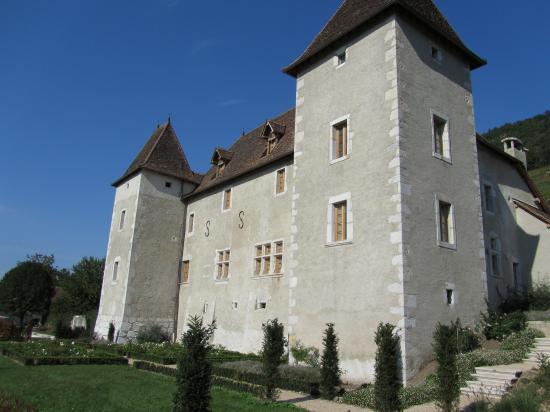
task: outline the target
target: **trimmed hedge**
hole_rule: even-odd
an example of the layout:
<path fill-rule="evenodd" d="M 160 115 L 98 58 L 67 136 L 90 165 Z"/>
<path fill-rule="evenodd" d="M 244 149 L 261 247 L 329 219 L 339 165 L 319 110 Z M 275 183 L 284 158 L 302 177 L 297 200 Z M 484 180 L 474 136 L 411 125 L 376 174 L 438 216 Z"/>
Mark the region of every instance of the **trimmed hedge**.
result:
<path fill-rule="evenodd" d="M 263 386 L 246 382 L 240 381 L 235 380 L 224 377 L 217 376 L 213 375 L 212 378 L 212 385 L 217 386 L 236 391 L 249 393 L 258 397 L 263 397 L 265 390 Z"/>
<path fill-rule="evenodd" d="M 177 372 L 177 368 L 172 368 L 144 361 L 134 361 L 133 366 L 138 369 L 161 374 L 175 377 Z"/>
<path fill-rule="evenodd" d="M 0 355 L 6 356 L 26 366 L 55 365 L 89 365 L 93 364 L 98 365 L 127 365 L 128 361 L 126 358 L 106 353 L 100 353 L 92 355 L 79 357 L 80 356 L 30 356 L 13 349 L 0 348 Z"/>

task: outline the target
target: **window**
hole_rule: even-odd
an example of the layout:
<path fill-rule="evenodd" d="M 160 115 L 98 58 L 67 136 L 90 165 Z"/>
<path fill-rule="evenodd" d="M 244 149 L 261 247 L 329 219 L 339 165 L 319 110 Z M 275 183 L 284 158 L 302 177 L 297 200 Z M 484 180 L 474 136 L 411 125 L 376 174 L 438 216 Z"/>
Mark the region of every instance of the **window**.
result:
<path fill-rule="evenodd" d="M 332 128 L 332 160 L 340 159 L 348 155 L 348 145 L 347 120 L 336 124 Z"/>
<path fill-rule="evenodd" d="M 492 185 L 488 184 L 484 184 L 483 187 L 483 196 L 485 209 L 487 212 L 494 213 L 495 211 L 495 194 Z"/>
<path fill-rule="evenodd" d="M 112 278 L 112 279 L 115 283 L 118 279 L 118 273 L 119 265 L 119 261 L 115 261 L 114 264 Z"/>
<path fill-rule="evenodd" d="M 283 241 L 278 241 L 255 246 L 254 263 L 254 276 L 263 276 L 272 274 L 275 275 L 280 275 L 283 271 L 283 252 L 284 250 Z"/>
<path fill-rule="evenodd" d="M 489 260 L 490 262 L 491 274 L 496 277 L 501 277 L 501 272 L 500 257 L 501 249 L 500 240 L 495 236 L 491 236 L 489 243 Z"/>
<path fill-rule="evenodd" d="M 204 302 L 202 311 L 204 315 L 205 314 L 208 312 L 208 302 Z"/>
<path fill-rule="evenodd" d="M 433 155 L 438 158 L 448 161 L 451 159 L 450 149 L 449 128 L 449 124 L 448 120 L 441 116 L 433 114 L 432 117 L 433 141 Z"/>
<path fill-rule="evenodd" d="M 217 251 L 216 264 L 217 269 L 216 270 L 216 280 L 227 280 L 229 276 L 230 252 L 229 248 L 228 250 Z"/>
<path fill-rule="evenodd" d="M 454 291 L 451 289 L 446 289 L 446 302 L 448 306 L 451 306 L 454 302 Z"/>
<path fill-rule="evenodd" d="M 346 62 L 347 58 L 347 51 L 345 50 L 343 51 L 337 55 L 337 64 L 338 66 L 342 65 Z"/>
<path fill-rule="evenodd" d="M 188 224 L 188 231 L 187 229 L 188 234 L 192 234 L 194 231 L 194 222 L 195 214 L 194 212 L 189 215 Z"/>
<path fill-rule="evenodd" d="M 126 210 L 123 210 L 121 213 L 119 226 L 119 230 L 123 230 L 125 222 Z"/>
<path fill-rule="evenodd" d="M 228 189 L 223 192 L 223 199 L 222 210 L 225 211 L 230 210 L 231 207 L 232 189 Z"/>
<path fill-rule="evenodd" d="M 178 283 L 189 283 L 189 275 L 190 261 L 188 260 L 186 260 L 182 262 L 180 277 L 180 282 Z"/>
<path fill-rule="evenodd" d="M 165 187 L 167 188 L 171 188 L 172 184 L 171 182 L 167 181 L 165 183 Z"/>
<path fill-rule="evenodd" d="M 453 246 L 456 244 L 454 222 L 454 210 L 453 205 L 449 203 L 438 199 L 437 202 L 438 234 L 438 239 L 440 246 Z"/>
<path fill-rule="evenodd" d="M 276 194 L 281 194 L 285 192 L 286 169 L 281 169 L 277 171 L 276 180 Z"/>
<path fill-rule="evenodd" d="M 517 262 L 513 262 L 513 273 L 514 287 L 516 291 L 517 291 L 521 290 L 520 283 L 519 263 Z"/>
<path fill-rule="evenodd" d="M 431 51 L 431 56 L 433 59 L 439 63 L 441 63 L 443 59 L 443 57 L 442 53 L 440 49 L 434 46 L 432 46 Z"/>
<path fill-rule="evenodd" d="M 347 201 L 344 201 L 333 204 L 333 242 L 341 242 L 347 240 Z"/>
<path fill-rule="evenodd" d="M 257 299 L 256 302 L 255 306 L 255 310 L 265 310 L 267 306 L 267 302 L 265 300 L 261 300 Z"/>
<path fill-rule="evenodd" d="M 218 177 L 224 172 L 225 168 L 226 165 L 224 161 L 220 161 L 217 166 L 216 173 L 216 177 Z"/>
<path fill-rule="evenodd" d="M 237 310 L 238 308 L 238 303 L 237 301 L 233 301 L 232 304 L 232 308 L 233 310 Z"/>

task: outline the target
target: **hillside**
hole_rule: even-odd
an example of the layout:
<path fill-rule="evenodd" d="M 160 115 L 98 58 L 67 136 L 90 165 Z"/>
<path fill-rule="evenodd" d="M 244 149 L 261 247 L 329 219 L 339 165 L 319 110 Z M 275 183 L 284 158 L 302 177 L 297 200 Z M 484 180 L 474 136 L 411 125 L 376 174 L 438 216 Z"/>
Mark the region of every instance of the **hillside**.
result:
<path fill-rule="evenodd" d="M 541 191 L 545 199 L 547 199 L 550 203 L 550 166 L 546 166 L 530 171 L 529 173 L 531 177 L 537 186 Z"/>
<path fill-rule="evenodd" d="M 527 157 L 528 161 L 528 170 L 534 170 L 546 166 L 550 166 L 550 111 L 546 111 L 544 114 L 538 115 L 531 118 L 503 125 L 489 130 L 483 136 L 496 145 L 501 146 L 500 140 L 504 137 L 516 137 L 522 140 L 524 144 L 529 150 Z M 547 192 L 546 196 L 549 196 Z"/>

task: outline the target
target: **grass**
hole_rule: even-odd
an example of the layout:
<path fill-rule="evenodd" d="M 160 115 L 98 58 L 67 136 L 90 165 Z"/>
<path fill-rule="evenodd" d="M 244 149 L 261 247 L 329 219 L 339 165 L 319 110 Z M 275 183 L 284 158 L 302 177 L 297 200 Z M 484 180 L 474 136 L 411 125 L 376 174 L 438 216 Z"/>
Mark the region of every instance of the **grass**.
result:
<path fill-rule="evenodd" d="M 86 411 L 171 411 L 175 382 L 174 378 L 142 371 L 127 366 L 111 365 L 98 365 L 50 366 L 28 367 L 22 366 L 0 355 L 0 390 L 10 393 L 43 412 Z M 212 411 L 241 411 L 245 412 L 268 411 L 297 411 L 301 409 L 288 405 L 264 402 L 250 395 L 213 387 L 212 394 Z"/>
<path fill-rule="evenodd" d="M 550 166 L 546 166 L 530 171 L 529 174 L 539 189 L 542 193 L 545 199 L 550 199 Z"/>

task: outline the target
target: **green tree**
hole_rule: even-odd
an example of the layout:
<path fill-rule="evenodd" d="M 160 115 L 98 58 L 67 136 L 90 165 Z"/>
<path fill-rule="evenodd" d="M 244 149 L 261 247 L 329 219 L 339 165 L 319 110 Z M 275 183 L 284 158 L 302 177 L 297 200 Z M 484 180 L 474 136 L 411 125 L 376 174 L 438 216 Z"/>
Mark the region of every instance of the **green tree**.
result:
<path fill-rule="evenodd" d="M 323 338 L 323 352 L 321 360 L 321 381 L 320 385 L 322 397 L 329 400 L 334 398 L 337 394 L 337 389 L 341 382 L 340 378 L 341 374 L 341 370 L 339 366 L 338 348 L 337 346 L 339 340 L 334 330 L 334 323 L 328 323 Z"/>
<path fill-rule="evenodd" d="M 454 322 L 449 325 L 445 325 L 438 323 L 435 330 L 433 346 L 436 359 L 438 363 L 437 376 L 438 388 L 436 398 L 437 406 L 445 412 L 451 412 L 458 410 L 458 402 L 460 393 L 459 380 L 459 376 L 457 366 L 457 347 L 456 342 L 457 326 Z"/>
<path fill-rule="evenodd" d="M 215 329 L 215 323 L 204 327 L 202 319 L 198 316 L 193 316 L 187 323 L 188 329 L 184 334 L 182 338 L 183 347 L 179 355 L 176 379 L 176 383 L 177 387 L 174 399 L 174 412 L 203 412 L 210 411 L 210 397 L 212 366 L 210 362 L 207 358 L 208 354 L 212 348 L 210 341 Z"/>
<path fill-rule="evenodd" d="M 26 314 L 40 313 L 44 318 L 48 315 L 52 298 L 54 294 L 54 268 L 32 260 L 19 263 L 14 268 L 8 271 L 0 282 L 0 308 L 9 313 L 11 313 L 19 318 L 22 327 Z"/>
<path fill-rule="evenodd" d="M 281 363 L 281 359 L 284 353 L 284 349 L 286 342 L 284 335 L 284 329 L 283 325 L 277 319 L 266 321 L 266 323 L 262 325 L 264 335 L 263 340 L 262 355 L 263 371 L 266 378 L 265 397 L 274 401 L 277 397 L 276 382 L 279 375 L 279 367 Z"/>
<path fill-rule="evenodd" d="M 399 393 L 402 386 L 400 372 L 400 361 L 399 338 L 395 332 L 395 325 L 380 323 L 375 334 L 375 341 L 377 348 L 375 363 L 375 381 L 374 390 L 376 410 L 386 412 L 400 411 L 403 409 L 399 398 Z"/>

